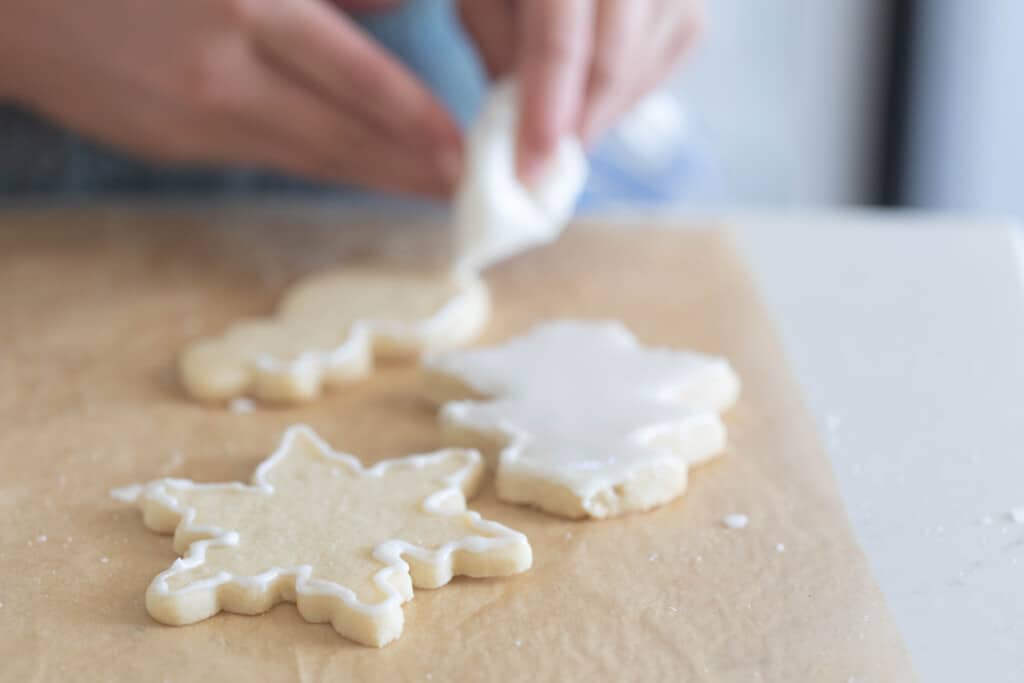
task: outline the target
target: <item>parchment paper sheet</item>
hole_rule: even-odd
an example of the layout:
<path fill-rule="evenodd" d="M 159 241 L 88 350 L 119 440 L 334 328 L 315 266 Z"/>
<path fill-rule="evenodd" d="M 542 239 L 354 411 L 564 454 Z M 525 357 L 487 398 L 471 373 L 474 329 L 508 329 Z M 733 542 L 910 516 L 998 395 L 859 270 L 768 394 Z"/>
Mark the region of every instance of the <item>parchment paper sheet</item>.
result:
<path fill-rule="evenodd" d="M 497 502 L 489 485 L 471 507 L 530 536 L 536 566 L 523 576 L 497 580 L 458 579 L 436 591 L 419 591 L 406 608 L 405 634 L 382 651 L 354 645 L 325 625 L 307 625 L 289 603 L 257 618 L 223 614 L 191 627 L 166 627 L 150 620 L 142 600 L 149 581 L 175 558 L 169 539 L 145 530 L 136 512 L 106 497 L 109 488 L 169 475 L 205 481 L 248 480 L 255 465 L 274 448 L 286 424 L 308 422 L 336 448 L 353 452 L 366 462 L 440 447 L 431 407 L 418 398 L 416 369 L 391 365 L 372 379 L 307 407 L 240 414 L 188 401 L 175 384 L 176 351 L 192 336 L 217 332 L 235 318 L 268 312 L 285 284 L 301 274 L 353 258 L 445 260 L 446 235 L 438 228 L 371 221 L 339 225 L 342 214 L 327 207 L 265 206 L 252 209 L 73 209 L 0 213 L 0 641 L 0 680 L 204 680 L 759 681 L 912 681 L 905 649 L 849 528 L 829 467 L 757 296 L 723 232 L 577 227 L 560 242 L 491 270 L 495 317 L 483 342 L 501 340 L 548 316 L 620 318 L 647 343 L 690 347 L 729 356 L 744 381 L 742 400 L 729 416 L 730 446 L 725 457 L 693 472 L 685 497 L 654 512 L 612 521 L 573 523 Z M 725 529 L 719 520 L 732 511 L 750 515 L 744 530 Z"/>

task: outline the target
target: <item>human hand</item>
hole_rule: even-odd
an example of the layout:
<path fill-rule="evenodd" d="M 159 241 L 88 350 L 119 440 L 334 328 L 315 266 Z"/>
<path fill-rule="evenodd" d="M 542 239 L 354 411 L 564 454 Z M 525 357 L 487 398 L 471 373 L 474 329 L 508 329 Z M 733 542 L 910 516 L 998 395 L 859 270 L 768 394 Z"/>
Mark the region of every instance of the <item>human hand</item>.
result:
<path fill-rule="evenodd" d="M 587 143 L 592 143 L 627 109 L 668 75 L 695 40 L 705 22 L 702 0 L 459 0 L 461 19 L 475 42 L 490 77 L 515 73 L 520 81 L 521 111 L 517 141 L 517 165 L 520 176 L 531 180 L 563 134 L 576 133 Z"/>
<path fill-rule="evenodd" d="M 410 73 L 325 0 L 95 0 L 84 4 L 55 0 L 0 0 L 0 95 L 16 100 L 81 133 L 153 160 L 210 164 L 249 165 L 290 172 L 314 179 L 352 183 L 380 189 L 447 197 L 458 177 L 461 163 L 461 134 L 444 109 Z M 388 0 L 340 0 L 339 5 L 388 5 Z"/>

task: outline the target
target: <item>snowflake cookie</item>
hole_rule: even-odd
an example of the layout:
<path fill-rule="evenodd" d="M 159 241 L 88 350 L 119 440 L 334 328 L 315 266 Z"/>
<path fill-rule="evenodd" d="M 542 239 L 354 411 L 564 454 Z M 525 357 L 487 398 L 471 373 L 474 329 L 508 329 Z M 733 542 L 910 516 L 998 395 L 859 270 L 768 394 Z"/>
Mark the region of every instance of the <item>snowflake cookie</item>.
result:
<path fill-rule="evenodd" d="M 203 484 L 181 479 L 160 479 L 140 487 L 112 492 L 116 498 L 138 502 L 146 525 L 157 532 L 174 534 L 174 548 L 182 556 L 153 580 L 146 593 L 146 608 L 156 621 L 173 625 L 191 624 L 224 610 L 246 615 L 262 614 L 281 601 L 295 602 L 302 617 L 313 623 L 330 622 L 341 635 L 368 646 L 382 646 L 400 636 L 404 622 L 402 604 L 413 598 L 413 589 L 445 586 L 455 574 L 476 577 L 505 576 L 525 571 L 532 565 L 532 552 L 526 536 L 466 509 L 466 497 L 477 489 L 484 466 L 476 451 L 453 449 L 389 460 L 364 468 L 354 456 L 333 451 L 310 428 L 300 425 L 288 429 L 278 449 L 256 469 L 252 484 L 230 483 Z"/>
<path fill-rule="evenodd" d="M 727 360 L 686 351 L 645 347 L 620 323 L 564 320 L 543 324 L 499 347 L 450 352 L 425 360 L 427 394 L 442 406 L 440 416 L 446 444 L 474 446 L 490 454 L 498 452 L 496 482 L 498 495 L 502 500 L 532 505 L 559 516 L 603 518 L 651 508 L 679 496 L 686 488 L 688 469 L 713 457 L 723 450 L 727 434 L 718 413 L 733 405 L 739 393 L 739 380 Z"/>
<path fill-rule="evenodd" d="M 308 277 L 292 288 L 283 299 L 275 317 L 238 322 L 218 337 L 197 340 L 183 349 L 179 365 L 181 381 L 187 392 L 198 399 L 223 401 L 244 395 L 275 402 L 302 402 L 318 397 L 323 387 L 343 384 L 367 376 L 372 370 L 374 357 L 417 357 L 423 352 L 449 349 L 473 340 L 489 318 L 489 298 L 485 284 L 474 274 L 355 266 Z"/>

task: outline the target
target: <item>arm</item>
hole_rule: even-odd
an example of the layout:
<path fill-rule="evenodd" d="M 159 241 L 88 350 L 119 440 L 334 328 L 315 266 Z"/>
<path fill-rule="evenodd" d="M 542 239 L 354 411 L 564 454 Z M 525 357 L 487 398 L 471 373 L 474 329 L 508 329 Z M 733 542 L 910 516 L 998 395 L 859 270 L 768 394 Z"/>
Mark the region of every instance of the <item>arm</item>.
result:
<path fill-rule="evenodd" d="M 0 96 L 20 103 L 76 131 L 148 159 L 169 162 L 255 166 L 286 171 L 319 180 L 353 183 L 374 188 L 446 196 L 458 176 L 461 144 L 458 130 L 442 107 L 410 73 L 325 0 L 95 0 L 86 4 L 55 0 L 0 0 Z"/>

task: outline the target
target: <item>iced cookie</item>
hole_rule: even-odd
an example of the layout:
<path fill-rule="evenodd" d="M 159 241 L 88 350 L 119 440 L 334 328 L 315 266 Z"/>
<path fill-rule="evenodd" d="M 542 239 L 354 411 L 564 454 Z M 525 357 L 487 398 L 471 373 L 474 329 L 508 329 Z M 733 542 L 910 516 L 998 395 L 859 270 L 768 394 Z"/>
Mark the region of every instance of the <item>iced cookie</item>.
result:
<path fill-rule="evenodd" d="M 651 508 L 679 496 L 686 488 L 688 468 L 714 457 L 724 449 L 727 431 L 717 414 L 735 403 L 741 385 L 727 360 L 691 352 L 662 348 L 644 348 L 622 324 L 611 322 L 558 321 L 540 325 L 530 332 L 499 347 L 445 353 L 425 361 L 427 393 L 443 407 L 440 416 L 446 443 L 479 447 L 491 456 L 497 451 L 496 480 L 498 497 L 507 501 L 533 505 L 551 513 L 572 518 L 603 518 Z"/>
<path fill-rule="evenodd" d="M 334 452 L 307 426 L 294 426 L 287 431 L 278 449 L 256 469 L 251 486 L 238 483 L 203 484 L 181 479 L 160 479 L 142 487 L 112 492 L 119 499 L 136 499 L 149 529 L 174 535 L 174 549 L 183 556 L 153 580 L 146 593 L 146 608 L 156 621 L 178 626 L 203 620 L 223 610 L 246 615 L 262 614 L 281 601 L 295 602 L 302 617 L 313 623 L 330 622 L 341 635 L 368 646 L 382 646 L 400 636 L 403 628 L 403 603 L 413 598 L 412 587 L 435 588 L 447 584 L 455 574 L 476 577 L 506 576 L 527 570 L 533 559 L 526 536 L 466 509 L 466 497 L 476 490 L 484 467 L 478 452 L 454 449 L 384 461 L 366 469 L 351 455 Z"/>
<path fill-rule="evenodd" d="M 226 400 L 243 395 L 276 402 L 299 402 L 314 399 L 325 386 L 340 385 L 368 375 L 372 370 L 374 357 L 416 357 L 423 352 L 448 349 L 473 340 L 489 317 L 489 298 L 484 283 L 473 274 L 363 267 L 350 267 L 310 277 L 287 292 L 275 317 L 239 322 L 218 337 L 198 340 L 185 348 L 180 359 L 180 378 L 189 395 L 206 400 Z"/>

